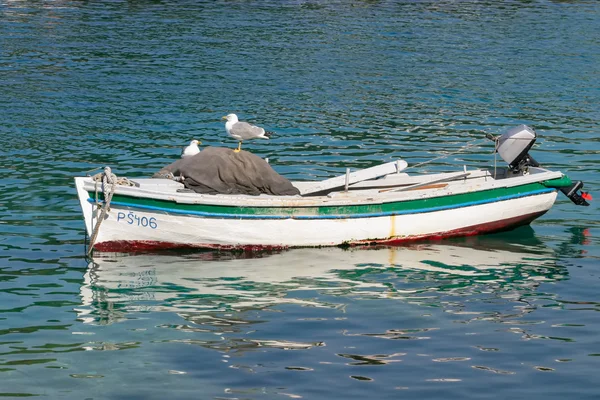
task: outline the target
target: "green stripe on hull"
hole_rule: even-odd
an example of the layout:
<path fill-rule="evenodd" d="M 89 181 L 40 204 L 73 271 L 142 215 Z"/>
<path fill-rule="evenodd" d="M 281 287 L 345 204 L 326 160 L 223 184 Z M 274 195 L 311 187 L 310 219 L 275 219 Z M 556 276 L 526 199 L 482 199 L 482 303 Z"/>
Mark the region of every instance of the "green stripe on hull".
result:
<path fill-rule="evenodd" d="M 560 178 L 544 181 L 543 180 L 542 184 L 547 187 L 554 188 L 566 187 L 571 186 L 573 182 L 571 180 L 568 176 L 564 175 Z"/>
<path fill-rule="evenodd" d="M 378 204 L 335 206 L 283 207 L 249 207 L 196 204 L 183 204 L 172 201 L 133 197 L 116 194 L 112 197 L 112 201 L 147 207 L 171 209 L 183 212 L 187 211 L 219 214 L 242 215 L 287 216 L 316 216 L 339 215 L 366 214 L 397 212 L 403 212 L 428 208 L 445 207 L 480 201 L 491 201 L 500 197 L 521 195 L 547 188 L 541 183 L 533 183 L 514 187 L 502 188 L 422 199 L 400 201 Z M 95 196 L 89 193 L 91 199 Z"/>

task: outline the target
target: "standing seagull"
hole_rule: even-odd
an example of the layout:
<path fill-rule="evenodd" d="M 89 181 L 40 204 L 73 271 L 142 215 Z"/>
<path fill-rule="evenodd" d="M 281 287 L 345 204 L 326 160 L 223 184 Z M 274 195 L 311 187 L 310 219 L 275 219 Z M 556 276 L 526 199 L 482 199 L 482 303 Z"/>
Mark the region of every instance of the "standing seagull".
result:
<path fill-rule="evenodd" d="M 246 122 L 239 122 L 236 114 L 229 114 L 221 118 L 227 120 L 225 127 L 228 134 L 239 141 L 238 144 L 238 148 L 233 152 L 239 152 L 241 149 L 242 140 L 247 140 L 255 138 L 269 139 L 273 132 L 269 132 L 260 127 L 252 125 Z"/>
<path fill-rule="evenodd" d="M 190 145 L 186 147 L 182 150 L 181 157 L 184 158 L 196 155 L 200 152 L 198 145 L 202 143 L 201 142 L 197 140 L 191 140 Z"/>

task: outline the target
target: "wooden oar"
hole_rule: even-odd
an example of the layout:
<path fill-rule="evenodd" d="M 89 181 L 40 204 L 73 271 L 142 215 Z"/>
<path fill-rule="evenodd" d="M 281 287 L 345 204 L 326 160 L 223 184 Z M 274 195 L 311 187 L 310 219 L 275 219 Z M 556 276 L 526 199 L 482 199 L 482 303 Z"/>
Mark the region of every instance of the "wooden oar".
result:
<path fill-rule="evenodd" d="M 415 184 L 398 188 L 384 189 L 379 191 L 380 193 L 389 191 L 396 192 L 412 190 L 426 188 L 431 188 L 427 187 L 437 183 L 444 182 L 466 177 L 470 175 L 470 172 L 461 172 L 456 174 L 444 177 L 422 182 Z"/>
<path fill-rule="evenodd" d="M 377 178 L 383 176 L 399 172 L 406 168 L 409 165 L 403 160 L 399 160 L 397 161 L 391 162 L 360 170 L 355 172 L 328 179 L 318 182 L 303 190 L 301 190 L 301 195 L 305 195 L 317 193 L 350 185 L 363 181 Z"/>
<path fill-rule="evenodd" d="M 412 190 L 419 190 L 434 189 L 438 189 L 447 187 L 449 185 L 446 183 L 440 183 L 436 184 L 432 184 L 424 186 L 411 188 L 412 189 L 407 189 L 407 191 Z"/>

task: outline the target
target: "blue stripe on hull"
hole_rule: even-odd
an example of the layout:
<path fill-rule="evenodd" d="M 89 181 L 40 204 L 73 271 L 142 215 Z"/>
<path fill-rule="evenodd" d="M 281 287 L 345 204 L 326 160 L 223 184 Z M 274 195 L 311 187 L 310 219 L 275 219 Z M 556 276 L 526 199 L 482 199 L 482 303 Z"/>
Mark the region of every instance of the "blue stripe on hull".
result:
<path fill-rule="evenodd" d="M 144 210 L 149 210 L 172 214 L 190 215 L 208 218 L 237 219 L 286 219 L 309 220 L 336 219 L 347 219 L 366 218 L 425 213 L 455 209 L 487 204 L 543 194 L 554 192 L 557 190 L 550 188 L 546 188 L 525 193 L 498 197 L 491 199 L 481 200 L 451 205 L 401 211 L 392 211 L 376 213 L 367 213 L 340 215 L 300 215 L 292 216 L 237 214 L 229 214 L 213 213 L 197 211 L 184 211 L 176 209 L 134 204 L 116 201 L 112 201 L 111 205 Z M 94 199 L 88 197 L 88 202 L 95 203 Z"/>

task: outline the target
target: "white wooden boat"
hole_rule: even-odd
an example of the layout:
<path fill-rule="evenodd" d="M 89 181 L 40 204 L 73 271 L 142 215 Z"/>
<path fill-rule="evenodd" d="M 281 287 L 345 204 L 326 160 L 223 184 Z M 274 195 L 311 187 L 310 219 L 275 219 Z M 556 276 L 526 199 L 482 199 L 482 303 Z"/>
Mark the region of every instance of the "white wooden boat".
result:
<path fill-rule="evenodd" d="M 527 154 L 536 138 L 534 129 L 522 125 L 495 139 L 497 151 L 510 166 L 425 175 L 410 175 L 402 171 L 408 166 L 405 161 L 392 162 L 319 182 L 292 182 L 302 194 L 295 196 L 210 195 L 178 191 L 184 187 L 180 182 L 166 179 L 133 179 L 134 187 L 109 181 L 110 173 L 104 175 L 104 183 L 96 181 L 91 177 L 76 177 L 75 182 L 87 232 L 90 237 L 90 248 L 102 251 L 130 251 L 185 247 L 234 249 L 253 249 L 401 243 L 407 241 L 464 236 L 502 231 L 528 224 L 548 211 L 554 203 L 560 189 L 576 204 L 587 205 L 585 192 L 580 195 L 581 181 L 573 182 L 563 173 L 542 168 Z"/>

